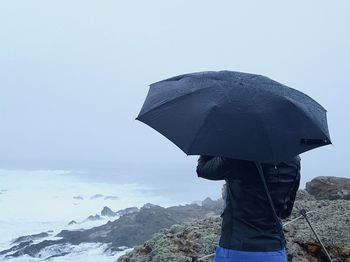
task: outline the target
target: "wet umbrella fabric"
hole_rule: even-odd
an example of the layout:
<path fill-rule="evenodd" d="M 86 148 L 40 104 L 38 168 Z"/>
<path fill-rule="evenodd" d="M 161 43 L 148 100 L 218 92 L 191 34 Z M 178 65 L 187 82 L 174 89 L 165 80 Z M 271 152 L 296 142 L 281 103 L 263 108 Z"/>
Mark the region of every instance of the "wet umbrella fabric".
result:
<path fill-rule="evenodd" d="M 285 160 L 303 152 L 331 143 L 329 134 L 325 109 L 311 98 L 303 93 L 279 83 L 264 76 L 230 71 L 220 71 L 218 72 L 202 72 L 182 75 L 158 82 L 151 85 L 146 99 L 137 119 L 152 127 L 173 142 L 188 155 L 211 155 L 263 162 L 277 162 Z"/>

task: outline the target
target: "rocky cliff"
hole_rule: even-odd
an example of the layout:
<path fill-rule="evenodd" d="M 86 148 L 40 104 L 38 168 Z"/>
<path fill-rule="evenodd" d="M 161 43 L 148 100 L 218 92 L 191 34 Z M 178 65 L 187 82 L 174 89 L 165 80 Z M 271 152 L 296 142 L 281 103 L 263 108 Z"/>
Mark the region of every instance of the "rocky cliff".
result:
<path fill-rule="evenodd" d="M 321 176 L 313 179 L 309 182 L 306 183 L 306 190 L 317 199 L 330 199 L 328 200 L 343 199 L 350 200 L 350 179 L 346 178 L 335 177 L 329 176 Z"/>
<path fill-rule="evenodd" d="M 115 212 L 116 215 L 123 214 L 116 221 L 110 221 L 104 225 L 84 230 L 63 230 L 55 236 L 57 239 L 46 239 L 41 235 L 42 241 L 33 241 L 34 235 L 29 238 L 26 236 L 20 237 L 16 243 L 9 249 L 0 251 L 0 259 L 2 255 L 7 258 L 28 255 L 32 257 L 38 257 L 45 258 L 46 250 L 50 250 L 50 256 L 64 256 L 67 252 L 61 252 L 62 247 L 76 246 L 82 243 L 99 243 L 108 245 L 105 252 L 112 253 L 128 247 L 133 247 L 142 243 L 153 236 L 153 234 L 163 228 L 168 228 L 175 224 L 191 221 L 220 214 L 223 207 L 223 200 L 214 201 L 207 198 L 203 203 L 203 205 L 193 204 L 177 206 L 166 208 L 148 203 L 139 209 L 135 208 L 130 208 Z M 97 215 L 92 217 L 97 219 L 101 216 Z M 106 212 L 106 207 L 101 211 Z"/>
<path fill-rule="evenodd" d="M 344 189 L 350 182 L 350 179 L 346 179 L 340 178 L 341 183 L 335 178 L 318 177 L 310 182 L 305 190 L 300 190 L 297 195 L 297 199 L 292 214 L 288 219 L 284 221 L 285 226 L 284 229 L 287 241 L 288 261 L 299 262 L 306 262 L 327 261 L 325 256 L 319 244 L 316 240 L 310 228 L 303 217 L 295 221 L 293 220 L 299 217 L 302 209 L 308 211 L 307 215 L 333 259 L 333 261 L 350 261 L 350 202 L 344 193 Z M 221 220 L 219 216 L 213 217 L 173 226 L 169 229 L 162 230 L 156 234 L 142 245 L 135 248 L 134 250 L 119 258 L 118 262 L 174 261 L 193 261 L 197 258 L 200 258 L 213 253 L 218 243 L 219 237 Z M 320 184 L 319 180 L 326 181 L 332 181 L 333 187 L 330 195 L 326 195 L 329 193 L 329 188 L 324 186 L 324 182 Z M 322 194 L 329 196 L 329 199 L 320 200 Z M 212 261 L 213 257 L 209 257 L 200 261 Z M 343 192 L 342 195 L 336 192 Z"/>
<path fill-rule="evenodd" d="M 44 260 L 53 257 L 68 255 L 75 247 L 79 249 L 79 245 L 91 245 L 96 244 L 103 248 L 105 254 L 114 255 L 118 251 L 130 247 L 138 246 L 132 251 L 120 258 L 119 262 L 134 262 L 153 261 L 157 262 L 170 261 L 189 261 L 213 253 L 218 242 L 220 231 L 221 220 L 219 216 L 223 207 L 223 200 L 214 201 L 210 199 L 206 199 L 200 203 L 166 208 L 147 203 L 141 208 L 131 208 L 114 212 L 108 208 L 102 210 L 101 216 L 111 216 L 116 219 L 100 226 L 84 230 L 64 230 L 55 236 L 51 231 L 19 237 L 13 241 L 10 248 L 0 251 L 0 259 L 23 256 L 37 257 Z M 314 261 L 326 261 L 320 246 L 303 218 L 293 221 L 301 215 L 300 210 L 305 209 L 314 227 L 319 234 L 334 260 L 350 262 L 350 203 L 347 192 L 350 179 L 327 177 L 318 177 L 309 182 L 305 190 L 299 190 L 291 217 L 284 221 L 289 261 L 299 262 Z M 211 257 L 201 261 L 212 261 Z M 329 187 L 324 185 L 330 183 Z"/>

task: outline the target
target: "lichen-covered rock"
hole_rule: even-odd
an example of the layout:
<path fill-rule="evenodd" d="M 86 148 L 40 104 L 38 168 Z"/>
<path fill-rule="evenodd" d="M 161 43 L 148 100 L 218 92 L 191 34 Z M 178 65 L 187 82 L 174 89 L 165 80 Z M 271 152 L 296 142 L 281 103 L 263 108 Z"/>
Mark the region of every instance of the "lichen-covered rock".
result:
<path fill-rule="evenodd" d="M 336 200 L 332 201 L 328 200 L 320 200 L 316 201 L 296 201 L 295 204 L 292 215 L 289 221 L 293 218 L 300 216 L 300 210 L 303 209 L 310 212 L 307 215 L 314 228 L 320 237 L 323 243 L 332 257 L 334 261 L 345 261 L 346 258 L 350 256 L 350 201 L 344 200 Z M 300 262 L 313 261 L 327 261 L 325 256 L 320 246 L 306 221 L 302 218 L 284 227 L 287 241 L 288 257 L 290 261 Z"/>
<path fill-rule="evenodd" d="M 319 176 L 306 183 L 306 191 L 317 199 L 321 200 L 322 199 L 326 199 L 330 200 L 341 199 L 350 200 L 350 178 L 339 177 L 325 176 Z"/>
<path fill-rule="evenodd" d="M 317 199 L 313 196 L 314 195 L 309 194 L 306 190 L 300 189 L 302 190 L 298 190 L 296 196 L 296 201 L 312 201 Z"/>
<path fill-rule="evenodd" d="M 175 261 L 173 262 L 186 261 L 192 261 L 192 257 L 201 257 L 213 253 L 218 243 L 220 232 L 221 220 L 219 216 L 209 218 L 179 225 L 174 225 L 169 229 L 161 231 L 153 236 L 153 238 L 118 259 L 118 262 Z M 304 209 L 309 212 L 307 214 L 314 228 L 318 233 L 331 256 L 334 262 L 346 261 L 350 256 L 350 201 L 342 200 L 337 200 L 333 201 L 325 200 L 318 201 L 314 200 L 309 201 L 297 200 L 290 218 L 284 221 L 285 224 L 295 218 L 300 216 L 300 210 Z M 320 246 L 317 242 L 310 228 L 303 218 L 284 226 L 287 243 L 288 261 L 297 262 L 312 262 L 327 261 Z M 212 257 L 202 261 L 212 261 Z"/>
<path fill-rule="evenodd" d="M 192 257 L 200 257 L 214 252 L 216 246 L 219 240 L 220 226 L 221 219 L 218 216 L 179 225 L 175 225 L 168 229 L 163 230 L 153 236 L 153 238 L 146 242 L 141 246 L 136 247 L 132 252 L 126 254 L 118 259 L 118 261 L 127 262 L 166 261 L 179 261 L 188 262 L 192 261 Z"/>

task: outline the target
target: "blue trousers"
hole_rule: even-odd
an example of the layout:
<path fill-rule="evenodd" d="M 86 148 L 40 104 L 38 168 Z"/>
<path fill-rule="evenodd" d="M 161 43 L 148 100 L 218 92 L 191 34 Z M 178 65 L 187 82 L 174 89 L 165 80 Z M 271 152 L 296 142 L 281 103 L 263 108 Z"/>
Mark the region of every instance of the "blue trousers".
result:
<path fill-rule="evenodd" d="M 285 250 L 281 250 L 268 252 L 262 252 L 240 251 L 236 250 L 221 248 L 223 247 L 218 247 L 216 250 L 215 259 L 214 257 L 214 262 L 287 262 L 287 258 Z"/>

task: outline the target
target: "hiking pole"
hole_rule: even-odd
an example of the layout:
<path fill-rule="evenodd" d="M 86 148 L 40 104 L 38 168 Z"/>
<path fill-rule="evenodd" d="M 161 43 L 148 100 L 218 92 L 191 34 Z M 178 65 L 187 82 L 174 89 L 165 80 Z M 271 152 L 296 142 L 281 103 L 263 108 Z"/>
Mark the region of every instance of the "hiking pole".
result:
<path fill-rule="evenodd" d="M 303 208 L 301 211 L 300 209 L 300 214 L 304 217 L 311 229 L 315 236 L 317 240 L 320 244 L 327 257 L 329 261 L 329 262 L 333 262 L 329 254 L 326 249 L 321 240 L 312 226 L 306 214 L 306 212 Z"/>

